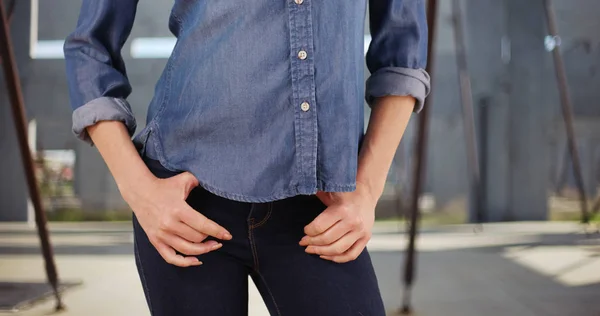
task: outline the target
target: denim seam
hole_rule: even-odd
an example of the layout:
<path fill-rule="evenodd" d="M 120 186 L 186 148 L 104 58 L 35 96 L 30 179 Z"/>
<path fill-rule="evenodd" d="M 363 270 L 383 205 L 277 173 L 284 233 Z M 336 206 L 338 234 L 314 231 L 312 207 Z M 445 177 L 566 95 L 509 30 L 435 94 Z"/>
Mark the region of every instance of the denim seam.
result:
<path fill-rule="evenodd" d="M 156 154 L 158 155 L 158 159 L 161 164 L 167 169 L 174 172 L 179 171 L 175 167 L 171 165 L 169 161 L 166 159 L 160 138 L 160 133 L 159 129 L 158 124 L 155 124 L 155 128 L 157 132 L 155 133 L 155 137 L 153 140 L 154 145 L 156 149 Z"/>
<path fill-rule="evenodd" d="M 174 53 L 172 59 L 168 66 L 166 71 L 166 75 L 165 90 L 160 105 L 153 120 L 158 120 L 166 108 L 168 102 L 170 98 L 171 87 L 172 81 L 172 71 L 175 65 L 174 64 L 178 61 L 178 57 Z"/>
<path fill-rule="evenodd" d="M 310 96 L 314 105 L 312 113 L 314 119 L 310 121 L 313 126 L 313 142 L 310 155 L 311 157 L 311 163 L 314 168 L 311 168 L 311 174 L 314 178 L 312 179 L 316 186 L 317 178 L 318 163 L 317 159 L 318 153 L 318 112 L 319 104 L 317 104 L 316 96 L 315 71 L 315 62 L 314 57 L 315 53 L 313 28 L 312 13 L 312 0 L 307 4 L 306 9 L 308 12 L 308 18 L 306 22 L 307 36 L 310 40 L 308 43 L 308 48 L 310 52 L 307 60 L 308 62 L 308 74 L 310 77 Z"/>
<path fill-rule="evenodd" d="M 292 0 L 287 0 L 287 6 L 289 15 L 288 21 L 290 28 L 290 57 L 289 55 L 291 77 L 292 95 L 291 103 L 294 110 L 294 140 L 298 152 L 302 153 L 302 143 L 300 140 L 302 136 L 301 132 L 302 126 L 301 118 L 296 108 L 296 103 L 300 100 L 298 88 L 297 84 L 298 78 L 297 70 L 294 70 L 294 48 L 297 38 L 294 30 L 297 29 L 295 19 L 293 18 L 293 14 L 296 9 L 291 1 Z M 302 179 L 302 160 L 300 157 L 295 164 L 295 178 L 293 182 L 296 182 L 296 186 L 300 188 L 300 183 Z M 296 152 L 296 157 L 300 156 Z"/>
<path fill-rule="evenodd" d="M 298 189 L 293 189 L 289 188 L 276 193 L 268 197 L 261 197 L 237 194 L 228 193 L 222 190 L 208 184 L 200 179 L 197 179 L 202 187 L 213 194 L 238 201 L 250 203 L 263 203 L 295 196 L 298 195 Z M 348 192 L 355 190 L 356 187 L 355 184 L 331 184 L 321 187 L 317 188 L 331 191 Z M 165 166 L 168 170 L 177 171 L 177 169 L 169 168 Z M 290 187 L 294 187 L 293 185 Z"/>
<path fill-rule="evenodd" d="M 257 271 L 259 262 L 258 261 L 258 256 L 256 250 L 256 246 L 254 242 L 254 236 L 253 231 L 254 221 L 253 214 L 252 214 L 256 205 L 252 203 L 248 216 L 248 237 L 252 254 L 254 266 L 254 270 Z"/>
<path fill-rule="evenodd" d="M 172 80 L 172 70 L 174 66 L 178 59 L 175 53 L 173 57 L 170 63 L 169 62 L 167 68 L 166 73 L 166 78 L 165 89 L 163 97 L 161 101 L 160 106 L 156 114 L 148 125 L 152 124 L 155 131 L 153 141 L 158 159 L 161 164 L 167 169 L 171 171 L 176 171 L 167 160 L 164 153 L 160 139 L 159 124 L 159 120 L 161 116 L 165 110 L 168 102 L 170 98 L 171 84 Z"/>
<path fill-rule="evenodd" d="M 211 185 L 199 178 L 198 179 L 200 186 L 210 192 L 218 196 L 237 201 L 249 203 L 266 203 L 299 195 L 302 186 L 293 183 L 286 189 L 277 192 L 269 196 L 255 196 L 240 194 L 229 193 L 217 187 Z M 159 124 L 153 119 L 148 125 L 152 132 L 147 141 L 153 141 L 158 159 L 162 166 L 168 170 L 175 172 L 181 171 L 180 169 L 170 164 L 166 158 L 164 152 L 160 138 L 160 131 Z M 322 180 L 316 182 L 315 192 L 316 194 L 316 190 L 340 192 L 350 192 L 356 189 L 356 184 L 345 184 L 331 183 L 324 186 Z"/>
<path fill-rule="evenodd" d="M 248 236 L 253 255 L 254 263 L 254 272 L 259 276 L 271 298 L 277 312 L 277 316 L 281 316 L 281 313 L 273 295 L 265 279 L 262 275 L 259 270 L 259 263 L 257 250 L 257 246 L 255 242 L 254 233 L 254 228 L 256 227 L 254 224 L 254 218 L 252 218 L 252 214 L 255 206 L 255 204 L 252 204 L 248 217 L 249 225 Z M 267 219 L 272 210 L 272 203 L 270 203 L 269 211 L 266 217 Z M 264 224 L 265 220 L 264 219 L 258 224 Z"/>
<path fill-rule="evenodd" d="M 259 222 L 255 224 L 252 225 L 251 228 L 257 228 L 263 225 L 270 219 L 272 212 L 272 207 L 273 203 L 271 202 L 269 203 L 268 204 L 268 209 L 267 213 L 263 219 Z"/>
<path fill-rule="evenodd" d="M 140 156 L 145 157 L 146 155 L 148 141 L 150 141 L 150 139 L 152 131 L 152 125 L 148 125 L 147 129 L 142 132 L 137 138 L 137 140 L 139 140 L 141 148 L 139 150 Z"/>
<path fill-rule="evenodd" d="M 259 267 L 259 263 L 257 251 L 255 242 L 254 237 L 254 232 L 252 226 L 252 225 L 254 222 L 253 218 L 251 221 L 251 224 L 249 228 L 249 236 L 252 252 L 253 253 L 254 269 L 256 271 L 258 271 Z"/>
<path fill-rule="evenodd" d="M 173 16 L 179 25 L 180 28 L 183 28 L 183 22 L 182 18 L 178 15 L 174 13 L 172 13 Z"/>
<path fill-rule="evenodd" d="M 298 189 L 290 189 L 290 188 L 281 191 L 268 197 L 260 197 L 238 194 L 228 193 L 220 189 L 208 184 L 200 179 L 198 179 L 200 185 L 208 191 L 212 193 L 226 198 L 231 199 L 238 201 L 252 203 L 257 203 L 272 202 L 272 201 L 286 198 L 291 197 L 298 195 Z M 330 184 L 318 189 L 323 189 L 331 191 L 348 192 L 355 190 L 355 184 Z M 171 167 L 166 169 L 174 171 L 178 170 Z M 293 185 L 290 187 L 294 187 Z"/>
<path fill-rule="evenodd" d="M 262 274 L 257 270 L 256 271 L 257 275 L 259 276 L 263 283 L 265 287 L 271 298 L 277 312 L 277 316 L 281 316 L 281 313 L 277 303 L 271 290 Z"/>
<path fill-rule="evenodd" d="M 134 237 L 134 242 L 138 250 L 134 252 L 136 257 L 139 262 L 141 272 L 142 284 L 147 294 L 147 299 L 151 315 L 152 314 L 154 314 L 154 311 L 152 307 L 150 291 L 147 285 L 147 283 L 145 275 L 145 271 L 143 267 L 143 263 L 139 254 L 139 244 L 137 238 Z"/>

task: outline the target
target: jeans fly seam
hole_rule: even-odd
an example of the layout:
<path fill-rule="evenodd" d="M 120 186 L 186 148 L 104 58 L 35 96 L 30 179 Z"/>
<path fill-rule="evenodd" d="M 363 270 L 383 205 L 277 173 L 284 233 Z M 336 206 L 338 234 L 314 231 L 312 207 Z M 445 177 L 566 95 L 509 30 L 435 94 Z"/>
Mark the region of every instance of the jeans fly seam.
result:
<path fill-rule="evenodd" d="M 277 312 L 277 316 L 281 316 L 281 313 L 279 308 L 277 304 L 273 294 L 271 290 L 262 274 L 256 268 L 256 272 L 262 281 L 265 287 L 271 298 Z"/>
<path fill-rule="evenodd" d="M 258 258 L 256 248 L 254 241 L 254 236 L 253 231 L 254 223 L 253 212 L 256 205 L 251 203 L 251 207 L 248 216 L 247 221 L 248 219 L 248 239 L 250 244 L 250 248 L 251 248 L 254 265 L 254 270 L 258 270 Z"/>
<path fill-rule="evenodd" d="M 273 203 L 271 202 L 269 203 L 268 204 L 268 210 L 266 215 L 265 216 L 261 221 L 257 223 L 252 225 L 251 228 L 257 228 L 263 225 L 270 219 L 272 212 L 273 207 Z"/>
<path fill-rule="evenodd" d="M 147 285 L 147 281 L 145 275 L 144 269 L 143 267 L 143 263 L 139 254 L 139 244 L 137 240 L 138 239 L 134 237 L 134 242 L 136 246 L 135 256 L 136 256 L 140 266 L 142 282 L 144 288 L 147 294 L 147 298 L 149 307 L 151 314 L 154 314 L 154 311 L 152 307 L 151 299 L 150 290 Z"/>
<path fill-rule="evenodd" d="M 249 227 L 249 237 L 250 245 L 252 250 L 254 262 L 254 270 L 257 271 L 258 271 L 259 265 L 258 257 L 255 243 L 252 224 Z M 251 224 L 252 222 L 253 224 L 253 220 L 251 220 Z"/>

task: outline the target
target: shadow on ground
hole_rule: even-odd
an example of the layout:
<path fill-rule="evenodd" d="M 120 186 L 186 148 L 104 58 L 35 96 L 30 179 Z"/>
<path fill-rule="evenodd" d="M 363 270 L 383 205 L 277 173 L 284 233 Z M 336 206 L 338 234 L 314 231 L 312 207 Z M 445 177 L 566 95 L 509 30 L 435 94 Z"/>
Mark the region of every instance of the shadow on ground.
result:
<path fill-rule="evenodd" d="M 590 238 L 578 233 L 556 233 L 552 234 L 535 234 L 535 242 L 515 242 L 492 246 L 462 246 L 460 242 L 449 248 L 429 249 L 419 253 L 416 283 L 413 293 L 413 306 L 417 315 L 446 316 L 503 316 L 507 315 L 524 316 L 562 316 L 566 315 L 589 316 L 600 316 L 600 243 L 597 235 Z M 86 256 L 121 255 L 133 257 L 132 233 L 126 230 L 106 232 L 99 230 L 73 232 L 69 231 L 53 232 L 53 239 L 64 241 L 55 243 L 54 251 L 57 256 Z M 379 249 L 370 253 L 378 276 L 384 301 L 389 310 L 398 309 L 402 298 L 401 279 L 404 257 L 403 251 Z M 0 256 L 16 257 L 41 253 L 36 243 L 17 245 L 0 243 Z M 421 238 L 426 239 L 430 236 L 444 236 L 449 240 L 458 235 L 464 238 L 466 234 L 442 233 L 424 233 Z M 35 234 L 17 231 L 13 236 L 35 240 Z M 398 238 L 396 234 L 378 234 L 373 239 Z M 85 241 L 72 244 L 65 242 L 72 239 Z M 8 232 L 1 232 L 0 237 L 10 236 Z M 96 244 L 84 240 L 100 240 Z"/>

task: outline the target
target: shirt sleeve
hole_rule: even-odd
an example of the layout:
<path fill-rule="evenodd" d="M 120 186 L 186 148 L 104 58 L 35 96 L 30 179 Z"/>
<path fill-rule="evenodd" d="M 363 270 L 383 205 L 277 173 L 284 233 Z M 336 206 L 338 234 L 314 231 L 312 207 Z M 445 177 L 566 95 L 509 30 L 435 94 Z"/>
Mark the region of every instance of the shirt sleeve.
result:
<path fill-rule="evenodd" d="M 135 132 L 136 126 L 135 118 L 126 99 L 132 91 L 126 72 L 121 50 L 131 31 L 137 7 L 138 0 L 83 0 L 76 30 L 65 39 L 64 50 L 68 86 L 72 110 L 73 131 L 80 139 L 93 144 L 85 129 L 101 121 L 120 121 L 124 123 L 131 136 Z"/>
<path fill-rule="evenodd" d="M 414 112 L 418 112 L 423 108 L 424 101 L 430 90 L 430 77 L 425 70 L 427 59 L 428 35 L 425 6 L 424 0 L 369 0 L 369 9 L 370 29 L 372 39 L 366 57 L 367 66 L 371 73 L 366 83 L 365 99 L 371 107 L 377 97 L 392 95 L 404 96 L 408 95 L 414 97 L 417 101 Z"/>

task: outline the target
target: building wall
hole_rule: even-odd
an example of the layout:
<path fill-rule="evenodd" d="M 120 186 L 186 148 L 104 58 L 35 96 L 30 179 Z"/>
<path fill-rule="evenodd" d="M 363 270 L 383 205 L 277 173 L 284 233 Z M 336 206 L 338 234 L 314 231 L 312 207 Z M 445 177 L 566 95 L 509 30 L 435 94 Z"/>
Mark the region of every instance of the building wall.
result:
<path fill-rule="evenodd" d="M 13 29 L 14 39 L 22 43 L 16 47 L 21 62 L 21 74 L 29 118 L 38 120 L 38 141 L 40 149 L 73 149 L 77 155 L 75 171 L 76 191 L 86 209 L 102 210 L 127 207 L 119 195 L 115 183 L 96 150 L 76 140 L 71 134 L 71 111 L 69 107 L 63 59 L 27 59 L 28 22 L 12 22 L 21 26 Z M 451 24 L 450 1 L 440 1 L 441 6 L 436 47 L 436 71 L 433 77 L 432 113 L 427 162 L 426 191 L 434 195 L 440 208 L 467 195 L 467 170 L 463 127 Z M 576 116 L 600 117 L 599 90 L 600 35 L 596 32 L 600 27 L 596 12 L 600 12 L 600 2 L 593 0 L 555 0 L 560 31 L 563 36 L 563 47 Z M 147 105 L 152 97 L 155 83 L 166 63 L 166 59 L 134 59 L 130 54 L 132 40 L 141 37 L 159 37 L 170 36 L 166 25 L 172 1 L 140 1 L 136 20 L 129 40 L 123 50 L 129 77 L 134 89 L 129 99 L 138 121 L 138 131 L 144 126 Z M 16 145 L 6 113 L 7 107 L 2 105 L 0 120 L 0 148 L 4 154 L 0 157 L 0 170 L 5 176 L 0 181 L 0 220 L 13 219 L 24 220 L 26 194 L 18 156 L 13 149 Z M 497 99 L 505 97 L 506 82 L 498 63 L 490 62 L 497 58 L 504 27 L 495 31 L 492 27 L 489 34 L 479 34 L 480 42 L 467 41 L 471 70 L 475 79 L 473 83 L 476 106 L 492 92 Z M 39 1 L 39 28 L 37 34 L 40 41 L 63 39 L 75 27 L 80 1 L 74 0 L 55 0 L 51 1 Z M 488 1 L 487 10 L 481 20 L 502 25 L 508 17 L 503 15 L 496 0 L 465 0 L 463 4 L 471 6 L 473 1 Z M 552 108 L 549 115 L 557 119 L 559 114 L 558 96 L 551 75 L 546 83 L 548 89 L 540 100 L 544 107 Z M 507 114 L 500 108 L 493 108 L 491 114 L 490 128 L 501 128 L 506 125 Z M 493 173 L 501 173 L 510 167 L 506 159 L 499 158 L 495 163 L 500 169 L 490 171 L 489 179 L 498 178 Z M 411 126 L 403 143 L 404 155 L 410 156 L 414 126 Z M 17 9 L 24 18 L 16 21 L 28 21 L 29 1 L 18 1 Z M 492 183 L 498 186 L 496 198 L 500 200 L 508 198 L 502 192 L 511 183 Z M 587 147 L 598 155 L 597 142 L 586 140 Z M 491 67 L 497 67 L 498 76 L 486 76 Z M 545 73 L 552 73 L 552 63 L 545 63 Z M 548 146 L 561 141 L 547 137 Z M 0 94 L 0 104 L 5 105 L 4 94 Z M 492 56 L 482 59 L 477 56 Z M 587 168 L 594 167 L 591 161 Z"/>
<path fill-rule="evenodd" d="M 25 179 L 24 170 L 21 161 L 21 156 L 19 152 L 14 123 L 6 89 L 6 82 L 3 70 L 0 75 L 0 221 L 28 221 L 27 204 L 28 195 Z M 13 46 L 17 54 L 17 64 L 19 72 L 27 74 L 31 69 L 27 59 L 23 57 L 22 53 L 26 50 L 29 38 L 28 33 L 24 33 L 19 30 L 27 28 L 29 17 L 29 7 L 27 3 L 16 7 L 13 17 L 11 32 L 13 40 Z M 27 77 L 23 76 L 23 82 L 26 82 Z"/>

